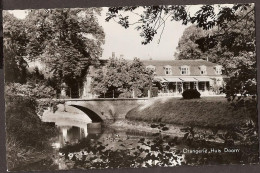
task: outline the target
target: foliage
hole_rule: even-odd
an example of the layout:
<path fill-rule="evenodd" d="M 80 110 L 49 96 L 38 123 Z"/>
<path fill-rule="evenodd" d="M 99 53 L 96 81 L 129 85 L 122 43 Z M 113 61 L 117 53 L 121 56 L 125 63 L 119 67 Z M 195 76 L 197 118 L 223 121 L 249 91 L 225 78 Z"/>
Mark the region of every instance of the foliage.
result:
<path fill-rule="evenodd" d="M 8 170 L 12 170 L 14 168 L 18 165 L 25 162 L 27 158 L 27 155 L 32 153 L 33 151 L 33 149 L 26 149 L 23 147 L 21 145 L 14 137 L 10 136 L 9 135 L 6 139 L 7 153 L 6 152 L 7 164 Z"/>
<path fill-rule="evenodd" d="M 172 21 L 179 21 L 185 25 L 189 23 L 195 23 L 199 27 L 203 28 L 203 30 L 208 30 L 214 27 L 218 27 L 224 30 L 228 29 L 227 24 L 232 21 L 237 22 L 238 20 L 237 13 L 241 11 L 246 10 L 251 4 L 235 4 L 231 7 L 216 5 L 202 5 L 198 11 L 194 14 L 189 13 L 189 6 L 179 5 L 169 5 L 147 6 L 117 7 L 110 7 L 108 11 L 106 21 L 110 21 L 112 19 L 125 28 L 135 25 L 137 30 L 140 31 L 140 36 L 144 38 L 141 44 L 147 44 L 151 42 L 156 34 L 160 31 L 163 32 L 167 20 L 169 19 Z M 135 18 L 132 24 L 129 15 L 130 14 L 136 14 L 137 20 Z M 218 8 L 218 12 L 216 13 L 214 8 Z"/>
<path fill-rule="evenodd" d="M 205 31 L 201 28 L 196 27 L 195 25 L 191 25 L 191 26 L 185 29 L 182 36 L 179 41 L 177 46 L 175 55 L 174 55 L 176 59 L 203 59 L 203 52 L 200 48 L 199 50 L 199 44 L 196 43 L 197 40 L 207 35 Z"/>
<path fill-rule="evenodd" d="M 193 89 L 188 89 L 186 90 L 182 93 L 183 99 L 189 99 L 200 98 L 200 94 L 201 95 L 198 91 L 199 90 Z"/>
<path fill-rule="evenodd" d="M 53 98 L 56 94 L 56 93 L 52 87 L 46 86 L 41 84 L 29 83 L 23 85 L 19 83 L 10 83 L 5 86 L 5 91 L 6 95 L 15 96 L 17 95 L 30 97 L 33 98 Z"/>
<path fill-rule="evenodd" d="M 198 56 L 194 59 L 204 59 L 208 58 L 212 62 L 216 62 L 221 64 L 225 67 L 226 62 L 229 66 L 229 61 L 234 57 L 239 56 L 239 54 L 244 52 L 251 53 L 255 53 L 255 27 L 254 10 L 254 6 L 252 5 L 246 8 L 235 13 L 236 17 L 236 21 L 231 21 L 223 23 L 223 26 L 225 23 L 225 28 L 220 28 L 216 27 L 209 29 L 211 30 L 204 31 L 200 28 L 193 25 L 189 27 L 185 30 L 183 35 L 180 40 L 177 50 L 180 50 L 177 54 L 177 59 L 185 59 L 190 55 L 189 45 L 185 42 L 190 40 L 190 43 L 195 50 L 193 51 L 200 53 L 201 56 Z M 181 56 L 185 54 L 187 56 Z"/>
<path fill-rule="evenodd" d="M 96 15 L 100 15 L 101 8 L 89 8 L 87 9 L 60 9 L 38 10 L 31 10 L 30 12 L 25 20 L 27 24 L 26 26 L 28 31 L 27 35 L 28 35 L 30 42 L 28 45 L 28 55 L 32 58 L 40 59 L 43 63 L 47 64 L 48 70 L 59 83 L 65 82 L 71 87 L 76 88 L 73 84 L 81 83 L 90 64 L 93 64 L 100 56 L 102 52 L 101 46 L 104 42 L 105 35 L 103 29 L 98 23 Z"/>
<path fill-rule="evenodd" d="M 56 130 L 54 126 L 46 123 L 43 123 L 39 117 L 47 106 L 42 105 L 48 105 L 52 102 L 48 99 L 40 103 L 35 100 L 43 97 L 44 98 L 51 98 L 55 95 L 55 91 L 50 87 L 46 86 L 41 83 L 28 83 L 27 84 L 13 83 L 6 83 L 5 88 L 5 94 L 6 108 L 5 112 L 6 120 L 7 157 L 8 169 L 11 170 L 17 166 L 23 164 L 27 161 L 31 159 L 32 155 L 34 155 L 38 152 L 42 152 L 43 149 L 45 149 L 48 138 L 56 134 Z"/>
<path fill-rule="evenodd" d="M 243 111 L 246 116 L 247 114 L 248 123 L 253 123 L 253 126 L 257 127 L 258 122 L 257 109 L 257 103 L 256 96 L 251 96 L 247 97 L 246 95 L 236 96 L 237 95 L 228 94 L 227 97 L 227 99 L 230 104 L 233 108 L 234 109 L 239 109 Z"/>
<path fill-rule="evenodd" d="M 23 22 L 17 19 L 11 14 L 5 11 L 3 13 L 3 29 L 4 27 L 3 34 L 4 38 L 3 43 L 4 64 L 5 74 L 5 81 L 8 82 L 14 82 L 25 83 L 26 81 L 27 63 L 24 58 L 26 54 L 26 46 L 28 42 L 28 40 L 26 37 L 26 32 L 22 29 L 23 27 Z"/>
<path fill-rule="evenodd" d="M 101 96 L 105 95 L 108 96 L 117 97 L 121 94 L 120 98 L 121 97 L 123 96 L 122 93 L 125 93 L 124 96 L 128 97 L 130 93 L 135 89 L 138 95 L 136 96 L 141 96 L 141 92 L 140 91 L 146 86 L 150 85 L 152 80 L 152 72 L 148 71 L 143 64 L 139 59 L 135 59 L 130 63 L 123 59 L 111 58 L 103 69 L 99 69 L 93 79 L 92 85 L 93 91 Z"/>
<path fill-rule="evenodd" d="M 146 138 L 140 137 L 135 145 L 132 141 L 128 144 L 124 138 L 118 135 L 113 136 L 102 140 L 100 137 L 98 140 L 89 139 L 88 137 L 83 139 L 77 144 L 68 144 L 59 150 L 59 160 L 67 166 L 62 169 L 88 169 L 121 168 L 135 168 L 146 167 L 165 166 L 190 165 L 213 164 L 242 163 L 258 163 L 258 154 L 257 145 L 252 144 L 247 138 L 247 145 L 240 143 L 242 138 L 238 138 L 234 141 L 238 144 L 232 143 L 229 137 L 232 130 L 225 132 L 225 134 L 221 134 L 216 131 L 212 134 L 205 134 L 195 131 L 193 127 L 189 127 L 181 129 L 185 133 L 183 137 L 169 136 L 165 134 L 163 136 L 162 131 L 169 131 L 167 125 L 160 123 L 153 123 L 149 126 L 156 130 L 151 134 L 153 138 Z M 185 153 L 181 149 L 194 148 L 207 150 L 206 154 L 201 153 L 199 154 L 195 153 L 191 154 Z M 240 152 L 235 154 L 233 153 L 225 153 L 223 150 L 224 147 L 231 148 L 239 148 Z M 223 153 L 210 153 L 211 148 L 216 149 L 221 149 Z M 224 143 L 217 142 L 220 135 L 227 138 Z M 113 145 L 109 145 L 110 141 L 112 141 Z M 104 142 L 108 139 L 108 143 Z"/>
<path fill-rule="evenodd" d="M 60 158 L 71 165 L 69 169 L 75 169 L 82 168 L 86 169 L 93 168 L 138 168 L 143 167 L 166 166 L 173 166 L 180 165 L 184 164 L 184 156 L 175 147 L 176 138 L 174 139 L 170 139 L 169 136 L 162 136 L 160 131 L 166 131 L 169 129 L 163 124 L 152 124 L 153 128 L 158 128 L 159 133 L 154 134 L 154 139 L 150 139 L 140 138 L 136 146 L 131 146 L 131 147 L 124 145 L 124 141 L 121 137 L 116 137 L 111 140 L 115 140 L 122 146 L 116 149 L 111 148 L 106 144 L 100 141 L 92 141 L 86 138 L 82 140 L 76 145 L 68 145 L 60 149 Z"/>
<path fill-rule="evenodd" d="M 133 97 L 133 93 L 129 91 L 122 93 L 117 97 L 122 98 L 132 98 Z M 140 90 L 137 91 L 142 92 Z"/>
<path fill-rule="evenodd" d="M 21 68 L 21 62 L 38 61 L 44 66 L 46 66 L 46 73 L 48 73 L 49 77 L 56 82 L 56 86 L 60 86 L 61 83 L 66 82 L 69 86 L 75 90 L 81 86 L 89 65 L 95 64 L 102 53 L 101 45 L 104 44 L 104 39 L 105 35 L 103 29 L 98 23 L 97 16 L 101 14 L 101 8 L 88 8 L 86 9 L 48 9 L 30 10 L 27 16 L 24 20 L 17 20 L 14 16 L 7 12 L 4 13 L 4 23 L 3 27 L 4 31 L 4 40 L 6 61 L 5 61 L 7 73 L 7 80 L 11 82 L 21 82 L 25 83 L 27 81 L 21 81 L 15 78 L 16 70 Z M 25 73 L 20 75 L 25 78 Z M 22 66 L 24 70 L 26 68 Z M 61 88 L 57 88 L 58 91 Z"/>
<path fill-rule="evenodd" d="M 256 49 L 254 8 L 254 4 L 235 4 L 231 6 L 219 5 L 202 5 L 198 11 L 191 15 L 189 11 L 190 6 L 177 5 L 169 6 L 164 5 L 154 6 L 146 6 L 142 7 L 138 6 L 132 7 L 113 7 L 109 8 L 106 21 L 114 20 L 124 27 L 127 28 L 134 24 L 137 30 L 141 31 L 140 36 L 144 38 L 143 44 L 147 44 L 151 42 L 156 34 L 161 30 L 161 36 L 168 18 L 175 21 L 180 21 L 184 24 L 192 23 L 193 25 L 187 28 L 184 32 L 180 40 L 177 48 L 177 52 L 175 55 L 177 59 L 209 59 L 209 61 L 222 65 L 224 74 L 230 77 L 228 84 L 237 93 L 241 92 L 241 90 L 246 91 L 251 94 L 256 94 Z M 137 19 L 135 19 L 134 23 L 130 23 L 130 19 L 129 14 L 133 14 L 137 15 Z"/>
<path fill-rule="evenodd" d="M 256 57 L 255 53 L 250 53 L 244 52 L 239 54 L 241 55 L 236 57 L 229 61 L 231 62 L 225 66 L 229 70 L 230 79 L 227 84 L 227 94 L 231 94 L 231 95 L 239 93 L 243 95 L 246 94 L 254 95 L 257 93 L 256 74 L 257 76 L 256 61 Z"/>
<path fill-rule="evenodd" d="M 6 124 L 7 136 L 11 136 L 16 138 L 16 140 L 20 141 L 22 145 L 27 146 L 25 145 L 37 147 L 38 146 L 42 146 L 42 141 L 45 141 L 39 139 L 45 139 L 49 136 L 46 132 L 53 129 L 48 129 L 41 121 L 36 112 L 36 104 L 37 104 L 35 100 L 29 97 L 21 96 L 12 96 L 6 95 Z"/>
<path fill-rule="evenodd" d="M 221 28 L 217 28 L 215 27 L 201 34 L 200 33 L 202 29 L 194 26 L 189 27 L 185 30 L 183 35 L 180 40 L 177 50 L 180 51 L 175 55 L 180 59 L 192 58 L 199 59 L 204 59 L 208 58 L 209 61 L 217 63 L 223 66 L 223 70 L 224 74 L 228 76 L 230 80 L 227 81 L 227 84 L 233 93 L 241 93 L 256 94 L 256 72 L 255 31 L 254 6 L 252 5 L 234 13 L 236 20 L 227 21 L 221 24 Z M 192 42 L 188 44 L 187 42 Z"/>

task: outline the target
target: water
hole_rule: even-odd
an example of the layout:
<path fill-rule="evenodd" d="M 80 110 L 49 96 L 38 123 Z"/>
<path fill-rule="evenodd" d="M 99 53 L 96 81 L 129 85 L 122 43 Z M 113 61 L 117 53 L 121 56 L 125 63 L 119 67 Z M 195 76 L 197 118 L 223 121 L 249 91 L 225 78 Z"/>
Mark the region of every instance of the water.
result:
<path fill-rule="evenodd" d="M 57 136 L 51 139 L 49 144 L 52 146 L 51 156 L 50 158 L 27 165 L 25 165 L 23 170 L 59 170 L 82 169 L 109 168 L 119 168 L 130 167 L 137 168 L 141 167 L 164 166 L 189 165 L 214 164 L 231 164 L 246 163 L 243 152 L 231 153 L 217 152 L 219 149 L 224 150 L 224 144 L 217 144 L 204 141 L 198 141 L 184 140 L 175 136 L 168 135 L 157 133 L 146 132 L 135 129 L 128 129 L 124 128 L 120 129 L 108 128 L 103 128 L 95 129 L 87 128 L 87 122 L 70 119 L 66 117 L 53 120 L 58 129 L 59 132 Z M 186 151 L 189 150 L 201 150 L 202 153 L 197 154 L 195 153 L 191 154 Z M 203 148 L 209 152 L 203 154 Z M 216 153 L 208 153 L 212 151 L 216 149 Z"/>
<path fill-rule="evenodd" d="M 55 156 L 54 162 L 57 163 L 57 170 L 80 169 L 99 168 L 138 167 L 146 167 L 158 164 L 158 161 L 152 161 L 152 159 L 147 158 L 147 153 L 154 153 L 150 156 L 161 154 L 159 147 L 162 143 L 161 141 L 152 141 L 158 138 L 154 133 L 128 129 L 100 128 L 99 129 L 87 128 L 87 123 L 68 120 L 66 124 L 66 119 L 61 120 L 55 123 L 59 131 L 59 135 L 50 142 L 54 150 Z M 175 153 L 177 148 L 175 146 L 166 149 L 168 150 L 163 153 L 169 153 L 176 157 L 175 161 L 167 165 L 171 166 L 180 165 L 184 162 L 184 155 L 180 153 Z M 84 163 L 84 161 L 88 162 L 88 158 L 92 163 Z M 154 151 L 150 151 L 153 144 Z M 163 143 L 168 144 L 165 140 Z M 171 160 L 169 155 L 168 161 Z M 161 147 L 165 150 L 165 146 Z M 143 157 L 143 161 L 139 159 Z M 140 139 L 144 140 L 141 143 Z M 134 162 L 132 164 L 128 161 Z M 110 157 L 108 153 L 110 153 Z M 111 160 L 113 161 L 106 161 Z"/>

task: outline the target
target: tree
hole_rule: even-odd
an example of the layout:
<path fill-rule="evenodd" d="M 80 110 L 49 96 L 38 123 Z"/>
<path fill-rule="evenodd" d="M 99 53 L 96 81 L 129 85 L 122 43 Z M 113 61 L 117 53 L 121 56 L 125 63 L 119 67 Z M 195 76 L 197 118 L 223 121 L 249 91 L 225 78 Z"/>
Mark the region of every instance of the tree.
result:
<path fill-rule="evenodd" d="M 87 9 L 53 9 L 31 10 L 25 20 L 27 35 L 30 42 L 27 47 L 27 53 L 30 60 L 40 60 L 47 66 L 47 70 L 58 83 L 55 85 L 59 85 L 64 82 L 73 90 L 77 90 L 82 84 L 82 82 L 89 66 L 96 63 L 98 58 L 101 56 L 102 52 L 101 46 L 104 42 L 105 35 L 103 29 L 99 24 L 96 16 L 101 14 L 101 8 L 89 8 Z"/>
<path fill-rule="evenodd" d="M 117 7 L 113 7 L 109 8 L 107 15 L 106 21 L 110 21 L 112 19 L 122 26 L 126 28 L 130 27 L 131 25 L 135 25 L 137 30 L 140 31 L 140 36 L 144 38 L 141 44 L 147 44 L 151 42 L 156 34 L 163 32 L 167 20 L 169 19 L 172 21 L 181 21 L 185 26 L 189 23 L 195 24 L 204 30 L 208 30 L 214 27 L 218 27 L 223 32 L 230 30 L 230 28 L 226 26 L 230 21 L 239 22 L 237 18 L 237 13 L 240 11 L 247 10 L 248 7 L 253 6 L 250 4 L 235 4 L 231 7 L 229 7 L 218 5 L 202 5 L 200 9 L 196 13 L 192 15 L 189 11 L 189 6 L 179 5 L 169 5 L 147 6 Z M 137 18 L 132 23 L 130 19 L 129 14 L 135 14 Z M 253 11 L 252 8 L 245 16 L 249 16 Z"/>
<path fill-rule="evenodd" d="M 193 15 L 190 14 L 188 6 L 179 5 L 165 6 L 147 6 L 141 7 L 137 6 L 133 7 L 117 7 L 109 8 L 106 21 L 113 19 L 125 28 L 135 25 L 137 30 L 141 31 L 140 36 L 144 38 L 143 44 L 147 44 L 151 42 L 156 34 L 160 31 L 162 35 L 164 29 L 166 20 L 169 18 L 175 21 L 181 21 L 185 25 L 189 23 L 195 24 L 196 28 L 192 26 L 186 29 L 178 45 L 176 56 L 179 59 L 194 59 L 209 58 L 210 61 L 221 64 L 224 68 L 224 73 L 230 77 L 229 85 L 231 86 L 235 93 L 243 91 L 256 93 L 256 57 L 255 48 L 256 44 L 255 39 L 255 29 L 254 8 L 254 4 L 235 4 L 230 7 L 219 5 L 202 5 L 198 11 Z M 136 14 L 139 19 L 131 24 L 128 13 Z"/>
<path fill-rule="evenodd" d="M 3 44 L 4 61 L 5 73 L 5 80 L 8 84 L 8 82 L 13 82 L 24 83 L 26 82 L 27 64 L 24 57 L 26 56 L 26 46 L 28 42 L 27 38 L 26 37 L 26 33 L 23 26 L 23 22 L 15 18 L 13 15 L 6 11 L 4 11 L 3 14 L 4 21 L 3 22 L 3 37 L 4 35 Z"/>
<path fill-rule="evenodd" d="M 203 53 L 201 49 L 199 48 L 199 44 L 196 43 L 197 40 L 201 38 L 206 36 L 205 30 L 204 32 L 202 28 L 199 28 L 194 25 L 192 25 L 184 30 L 183 34 L 178 43 L 178 45 L 176 49 L 177 51 L 174 56 L 175 56 L 175 59 L 202 59 L 203 55 Z"/>
<path fill-rule="evenodd" d="M 111 58 L 103 69 L 99 69 L 93 79 L 92 85 L 93 91 L 95 93 L 105 97 L 117 97 L 121 94 L 125 95 L 121 97 L 131 97 L 133 89 L 141 96 L 141 91 L 145 87 L 150 85 L 152 80 L 152 72 L 148 71 L 140 60 L 136 58 L 131 63 L 123 59 Z"/>
<path fill-rule="evenodd" d="M 108 97 L 118 97 L 120 93 L 126 92 L 126 90 L 128 87 L 128 83 L 126 82 L 130 80 L 128 74 L 129 69 L 128 71 L 129 66 L 128 62 L 124 59 L 110 58 L 104 69 L 100 69 L 96 74 L 97 74 L 94 78 L 94 80 L 92 84 L 94 92 L 99 94 L 103 93 L 105 96 L 105 92 L 106 93 Z"/>
<path fill-rule="evenodd" d="M 199 44 L 198 48 L 202 51 L 204 56 L 209 58 L 210 61 L 215 62 L 223 66 L 224 74 L 228 75 L 230 79 L 228 83 L 232 90 L 232 93 L 245 93 L 256 94 L 256 50 L 255 27 L 254 11 L 254 6 L 250 6 L 245 9 L 236 13 L 236 21 L 232 21 L 225 24 L 225 32 L 222 31 L 215 28 L 213 28 L 209 31 L 211 35 L 207 35 L 196 40 L 195 43 Z"/>
<path fill-rule="evenodd" d="M 136 57 L 130 65 L 129 70 L 128 76 L 129 74 L 130 80 L 128 83 L 129 85 L 129 90 L 135 90 L 140 91 L 144 89 L 144 88 L 148 86 L 152 86 L 151 81 L 152 83 L 153 77 L 153 71 L 146 69 L 146 68 L 142 62 L 137 58 Z M 140 92 L 139 93 L 140 95 Z"/>

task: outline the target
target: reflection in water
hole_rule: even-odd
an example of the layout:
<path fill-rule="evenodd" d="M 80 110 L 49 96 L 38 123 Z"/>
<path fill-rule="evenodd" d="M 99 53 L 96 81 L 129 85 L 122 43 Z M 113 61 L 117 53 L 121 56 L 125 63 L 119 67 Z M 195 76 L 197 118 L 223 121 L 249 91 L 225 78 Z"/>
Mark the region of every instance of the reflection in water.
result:
<path fill-rule="evenodd" d="M 101 129 L 89 129 L 87 128 L 87 124 L 83 125 L 79 123 L 76 127 L 74 122 L 73 126 L 58 125 L 59 133 L 60 131 L 58 138 L 52 145 L 54 148 L 61 148 L 68 144 L 72 145 L 78 143 L 81 139 L 89 137 L 92 138 L 96 138 L 97 135 L 101 133 Z"/>
<path fill-rule="evenodd" d="M 151 162 L 150 157 L 158 158 L 158 153 L 161 152 L 161 148 L 164 148 L 162 153 L 160 153 L 161 156 L 170 157 L 169 155 L 173 154 L 172 158 L 168 159 L 169 163 L 168 166 L 172 166 L 184 164 L 210 164 L 233 163 L 238 163 L 240 160 L 240 153 L 236 154 L 227 154 L 223 153 L 215 154 L 183 154 L 181 151 L 185 148 L 209 148 L 207 149 L 223 147 L 224 146 L 220 144 L 206 143 L 205 141 L 191 142 L 179 138 L 173 135 L 160 134 L 159 140 L 155 135 L 155 133 L 140 131 L 137 129 L 132 130 L 128 129 L 124 129 L 118 130 L 109 128 L 99 129 L 94 129 L 88 128 L 86 122 L 74 121 L 66 119 L 60 119 L 55 122 L 59 130 L 59 134 L 52 143 L 54 150 L 53 157 L 54 155 L 53 161 L 57 166 L 59 170 L 75 169 L 74 165 L 79 166 L 79 168 L 96 168 L 87 164 L 91 163 L 100 162 L 101 166 L 105 162 L 113 167 L 113 163 L 118 164 L 116 163 L 128 164 L 129 159 L 122 159 L 120 157 L 133 159 L 148 158 L 147 162 L 142 163 L 142 168 L 147 163 L 151 165 L 156 165 L 156 162 Z M 105 146 L 105 150 L 97 148 L 101 147 Z M 112 153 L 112 156 L 105 154 L 107 153 Z M 82 167 L 77 164 L 84 163 Z M 142 153 L 138 156 L 138 152 Z M 138 157 L 134 157 L 137 153 Z M 101 152 L 97 153 L 98 149 Z M 83 157 L 84 162 L 81 161 Z M 161 160 L 167 160 L 166 158 Z"/>
<path fill-rule="evenodd" d="M 74 145 L 84 138 L 94 139 L 98 139 L 100 137 L 101 133 L 101 128 L 99 129 L 88 129 L 87 124 L 92 122 L 88 122 L 74 121 L 73 120 L 64 118 L 65 119 L 59 119 L 54 121 L 54 122 L 57 127 L 59 131 L 59 134 L 52 143 L 52 147 L 56 150 L 54 152 L 55 158 L 53 158 L 53 162 L 57 165 L 59 170 L 62 170 L 67 169 L 67 163 L 60 160 L 59 155 L 59 149 L 64 147 L 67 145 Z"/>
<path fill-rule="evenodd" d="M 60 147 L 64 147 L 66 143 L 67 144 L 73 144 L 78 143 L 78 141 L 85 137 L 87 137 L 88 133 L 87 132 L 87 127 L 83 128 L 72 126 L 73 127 L 65 126 L 59 126 L 60 133 L 59 135 L 59 139 Z"/>

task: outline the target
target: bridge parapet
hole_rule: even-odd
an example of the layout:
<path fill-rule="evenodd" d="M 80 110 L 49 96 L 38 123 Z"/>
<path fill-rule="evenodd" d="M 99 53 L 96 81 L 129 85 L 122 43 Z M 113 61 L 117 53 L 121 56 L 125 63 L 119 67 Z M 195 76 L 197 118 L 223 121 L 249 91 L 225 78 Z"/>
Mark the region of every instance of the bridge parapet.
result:
<path fill-rule="evenodd" d="M 109 120 L 121 119 L 125 119 L 125 115 L 128 114 L 126 113 L 137 106 L 145 104 L 148 99 L 149 98 L 129 98 L 131 99 L 125 98 L 115 98 L 117 99 L 111 98 L 107 98 L 101 99 L 103 98 L 100 98 L 96 99 L 55 99 L 58 101 L 63 101 L 66 110 L 66 107 L 71 106 L 75 107 L 79 109 L 89 116 L 92 120 L 94 122 Z"/>
<path fill-rule="evenodd" d="M 149 100 L 149 98 L 70 98 L 66 99 L 52 99 L 55 101 L 66 101 L 64 102 L 71 101 L 138 101 L 143 102 Z"/>

